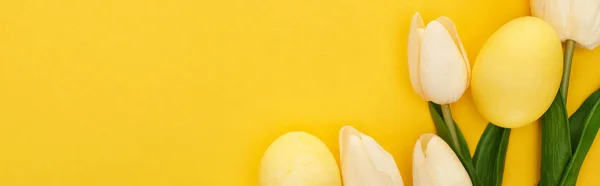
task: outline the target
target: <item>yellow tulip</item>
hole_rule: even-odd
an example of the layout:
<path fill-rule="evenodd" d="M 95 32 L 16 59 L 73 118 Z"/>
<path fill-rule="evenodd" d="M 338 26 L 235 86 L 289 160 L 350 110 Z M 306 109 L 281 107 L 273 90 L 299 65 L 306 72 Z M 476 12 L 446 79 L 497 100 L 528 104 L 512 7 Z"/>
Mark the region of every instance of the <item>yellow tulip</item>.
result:
<path fill-rule="evenodd" d="M 413 17 L 411 23 L 408 41 L 408 60 L 410 80 L 414 91 L 426 100 L 434 102 L 442 105 L 456 102 L 463 94 L 469 85 L 470 71 L 470 65 L 465 51 L 457 33 L 454 23 L 449 19 L 445 17 L 441 17 L 431 22 L 425 27 L 422 18 L 418 12 Z"/>
<path fill-rule="evenodd" d="M 259 186 L 303 186 L 307 185 L 316 186 L 342 186 L 339 169 L 333 155 L 324 143 L 316 137 L 310 134 L 303 132 L 290 132 L 279 137 L 269 146 L 262 158 L 259 176 Z"/>
<path fill-rule="evenodd" d="M 413 155 L 413 186 L 471 186 L 472 184 L 469 175 L 453 151 L 444 140 L 434 134 L 423 134 L 415 144 Z"/>
<path fill-rule="evenodd" d="M 531 6 L 532 14 L 543 19 L 551 25 L 558 34 L 560 39 L 563 41 L 569 39 L 573 40 L 581 46 L 590 49 L 597 47 L 600 43 L 600 0 L 531 0 Z"/>
<path fill-rule="evenodd" d="M 392 155 L 386 151 L 372 138 L 360 132 L 354 128 L 349 126 L 345 126 L 340 131 L 339 137 L 340 147 L 340 160 L 343 183 L 344 186 L 403 186 L 402 178 Z"/>
<path fill-rule="evenodd" d="M 539 18 L 531 17 L 524 17 L 510 21 L 497 30 L 486 42 L 479 53 L 473 67 L 471 91 L 475 105 L 483 117 L 492 123 L 504 128 L 516 128 L 532 123 L 542 116 L 551 104 L 557 94 L 560 85 L 563 65 L 562 60 L 562 47 L 559 39 L 551 26 Z"/>

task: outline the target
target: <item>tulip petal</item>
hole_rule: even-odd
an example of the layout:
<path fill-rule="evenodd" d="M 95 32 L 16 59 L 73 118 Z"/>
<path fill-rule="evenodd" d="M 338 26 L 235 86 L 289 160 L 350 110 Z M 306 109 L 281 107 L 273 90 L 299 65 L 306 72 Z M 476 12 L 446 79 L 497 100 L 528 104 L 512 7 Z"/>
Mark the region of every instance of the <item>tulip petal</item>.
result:
<path fill-rule="evenodd" d="M 413 155 L 414 161 L 413 170 L 418 169 L 415 172 L 415 185 L 429 186 L 430 185 L 461 186 L 471 186 L 472 184 L 468 174 L 457 157 L 456 155 L 444 140 L 433 134 L 423 134 L 417 142 Z"/>
<path fill-rule="evenodd" d="M 433 134 L 423 134 L 417 142 L 416 142 L 413 153 L 413 186 L 429 186 L 433 185 L 429 172 L 425 165 L 426 163 L 426 155 L 424 149 L 427 149 L 426 146 L 429 140 Z"/>
<path fill-rule="evenodd" d="M 600 0 L 571 0 L 570 14 L 568 24 L 570 38 L 576 41 L 579 45 L 589 49 L 593 49 L 600 44 Z"/>
<path fill-rule="evenodd" d="M 340 163 L 343 185 L 348 186 L 366 186 L 373 183 L 373 181 L 382 180 L 382 175 L 374 173 L 373 166 L 368 156 L 360 138 L 360 132 L 349 126 L 345 126 L 340 131 Z"/>
<path fill-rule="evenodd" d="M 457 32 L 455 25 L 449 18 L 445 17 L 439 17 L 439 18 L 435 20 L 437 21 L 444 26 L 447 31 L 449 32 L 452 37 L 452 38 L 455 43 L 456 47 L 460 49 L 461 54 L 465 63 L 465 67 L 467 74 L 467 80 L 466 84 L 467 88 L 469 86 L 471 66 L 470 65 L 468 57 L 463 45 Z"/>
<path fill-rule="evenodd" d="M 432 21 L 426 27 L 421 44 L 420 63 L 420 78 L 423 94 L 426 100 L 432 101 L 438 104 L 447 104 L 455 102 L 462 96 L 466 89 L 468 75 L 461 52 L 457 47 L 452 37 L 442 24 L 437 21 Z"/>
<path fill-rule="evenodd" d="M 411 22 L 408 41 L 408 57 L 409 75 L 411 82 L 413 88 L 416 93 L 423 97 L 422 90 L 419 78 L 419 69 L 420 47 L 421 37 L 425 27 L 422 18 L 418 12 L 413 15 Z"/>
<path fill-rule="evenodd" d="M 566 39 L 570 39 L 570 27 L 567 23 L 570 12 L 570 5 L 569 0 L 531 0 L 531 4 L 530 4 L 533 16 L 542 18 L 543 19 L 552 26 L 557 33 L 561 41 L 565 41 Z"/>
<path fill-rule="evenodd" d="M 373 185 L 388 186 L 403 186 L 403 182 L 393 157 L 388 153 L 372 138 L 361 133 L 353 127 L 345 126 L 340 131 L 340 160 L 342 176 L 342 179 L 345 186 L 369 186 Z"/>
<path fill-rule="evenodd" d="M 360 132 L 353 127 L 349 126 L 345 126 L 341 128 L 339 135 L 339 144 L 340 152 L 342 153 L 347 151 L 346 147 L 348 144 L 346 140 L 349 136 L 360 136 Z M 343 153 L 341 157 L 340 155 L 340 160 L 342 160 L 344 158 Z"/>
<path fill-rule="evenodd" d="M 402 179 L 396 163 L 392 155 L 383 149 L 374 139 L 367 135 L 361 134 L 363 142 L 367 151 L 367 152 L 371 159 L 375 169 L 386 175 L 390 178 L 393 183 L 392 185 L 403 185 Z"/>
<path fill-rule="evenodd" d="M 436 179 L 433 180 L 438 185 L 447 185 L 466 186 L 471 184 L 468 174 L 451 148 L 442 139 L 437 136 L 433 136 L 429 141 L 426 151 L 429 169 Z"/>

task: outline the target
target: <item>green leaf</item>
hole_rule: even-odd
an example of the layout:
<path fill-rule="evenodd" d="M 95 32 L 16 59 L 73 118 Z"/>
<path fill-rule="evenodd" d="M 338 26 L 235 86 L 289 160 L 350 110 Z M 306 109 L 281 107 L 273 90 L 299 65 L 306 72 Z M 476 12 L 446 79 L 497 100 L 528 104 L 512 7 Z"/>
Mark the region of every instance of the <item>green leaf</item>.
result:
<path fill-rule="evenodd" d="M 573 156 L 567 167 L 565 171 L 560 186 L 572 186 L 576 185 L 577 179 L 582 165 L 589 150 L 592 145 L 600 127 L 600 90 L 597 90 L 596 92 L 586 99 L 582 105 L 576 112 L 582 113 L 586 113 L 584 119 L 582 119 L 581 123 L 573 123 L 574 125 L 578 125 L 579 131 L 575 134 L 579 136 Z M 578 122 L 581 120 L 573 117 L 581 117 L 582 114 L 575 115 L 575 113 L 572 117 L 572 121 Z"/>
<path fill-rule="evenodd" d="M 434 122 L 436 129 L 437 134 L 449 144 L 453 149 L 458 148 L 451 144 L 455 144 L 456 143 L 452 143 L 452 138 L 449 130 L 442 115 L 442 113 L 441 106 L 432 102 L 429 102 L 430 110 L 432 117 L 435 117 Z M 455 127 L 461 148 L 460 149 L 461 153 L 469 156 L 470 158 L 470 151 L 467 144 L 465 139 L 456 121 L 453 122 L 456 124 Z M 436 119 L 440 119 L 441 122 L 436 122 Z M 435 112 L 436 113 L 431 113 L 433 108 Z"/>
<path fill-rule="evenodd" d="M 574 153 L 578 145 L 580 137 L 583 132 L 584 125 L 584 121 L 587 117 L 597 101 L 600 99 L 600 89 L 598 89 L 586 99 L 573 115 L 569 118 L 571 137 L 572 150 Z"/>
<path fill-rule="evenodd" d="M 477 173 L 473 163 L 467 143 L 463 135 L 456 122 L 455 121 L 455 126 L 460 145 L 460 149 L 453 145 L 452 138 L 450 134 L 449 130 L 443 118 L 440 106 L 432 102 L 429 102 L 429 108 L 432 119 L 436 129 L 437 135 L 441 138 L 452 148 L 470 176 L 473 186 L 484 186 L 483 182 L 479 178 L 476 173 Z"/>
<path fill-rule="evenodd" d="M 570 128 L 567 114 L 565 104 L 561 95 L 558 93 L 555 99 L 547 111 L 541 118 L 541 133 L 542 137 L 541 158 L 541 167 L 540 174 L 541 178 L 540 183 L 541 186 L 553 186 L 558 185 L 562 177 L 564 171 L 571 158 L 572 154 L 570 139 Z"/>
<path fill-rule="evenodd" d="M 499 127 L 489 122 L 478 143 L 473 159 L 477 174 L 485 186 L 501 186 L 502 184 L 505 160 L 511 129 Z"/>

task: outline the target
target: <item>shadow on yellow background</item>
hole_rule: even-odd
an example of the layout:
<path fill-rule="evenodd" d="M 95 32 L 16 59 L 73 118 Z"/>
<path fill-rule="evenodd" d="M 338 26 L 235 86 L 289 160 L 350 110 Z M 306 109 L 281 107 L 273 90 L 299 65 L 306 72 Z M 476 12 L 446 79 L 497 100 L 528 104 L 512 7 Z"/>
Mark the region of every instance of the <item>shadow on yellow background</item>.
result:
<path fill-rule="evenodd" d="M 427 21 L 443 15 L 453 18 L 472 62 L 488 36 L 504 23 L 514 18 L 530 14 L 527 0 L 369 0 L 115 0 L 93 1 L 65 0 L 1 0 L 0 5 L 0 186 L 69 186 L 256 185 L 259 160 L 269 143 L 283 133 L 295 130 L 307 131 L 321 138 L 337 157 L 337 132 L 342 125 L 351 124 L 376 139 L 395 156 L 406 183 L 411 184 L 411 158 L 413 145 L 420 133 L 434 131 L 426 105 L 411 89 L 406 68 L 406 47 L 410 16 L 419 10 Z M 512 131 L 504 184 L 530 186 L 537 182 L 539 165 L 539 138 L 537 125 L 530 126 Z M 600 50 L 591 51 L 578 50 L 574 61 L 568 111 L 573 112 L 589 93 L 600 87 Z M 486 123 L 474 108 L 468 95 L 452 107 L 473 151 Z M 580 185 L 592 185 L 599 182 L 600 146 L 596 142 L 588 156 L 580 176 Z"/>

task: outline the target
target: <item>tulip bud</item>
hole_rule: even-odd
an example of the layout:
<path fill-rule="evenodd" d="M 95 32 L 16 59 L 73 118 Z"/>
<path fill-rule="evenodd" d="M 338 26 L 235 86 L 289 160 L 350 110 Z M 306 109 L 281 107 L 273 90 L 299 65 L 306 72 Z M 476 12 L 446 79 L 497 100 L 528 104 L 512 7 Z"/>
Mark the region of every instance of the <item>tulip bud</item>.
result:
<path fill-rule="evenodd" d="M 449 19 L 445 17 L 441 17 L 431 22 L 425 27 L 422 18 L 418 12 L 412 18 L 408 42 L 408 57 L 409 73 L 413 89 L 426 100 L 434 102 L 438 104 L 447 104 L 455 102 L 462 96 L 469 84 L 470 72 L 470 65 L 466 53 L 460 40 L 453 22 Z"/>
<path fill-rule="evenodd" d="M 353 127 L 345 126 L 340 131 L 339 139 L 340 145 L 340 159 L 342 178 L 344 186 L 403 186 L 403 182 L 399 171 L 392 155 L 385 151 L 373 138 L 361 133 Z"/>
<path fill-rule="evenodd" d="M 597 13 L 600 12 L 600 1 L 596 0 L 531 0 L 531 8 L 533 16 L 542 18 L 552 26 L 558 34 L 562 41 L 569 39 L 573 40 L 581 46 L 592 50 L 600 44 L 600 15 Z"/>
<path fill-rule="evenodd" d="M 444 140 L 434 134 L 423 134 L 415 144 L 413 156 L 413 185 L 418 186 L 471 186 L 472 184 L 468 174 L 458 158 L 453 151 Z"/>

